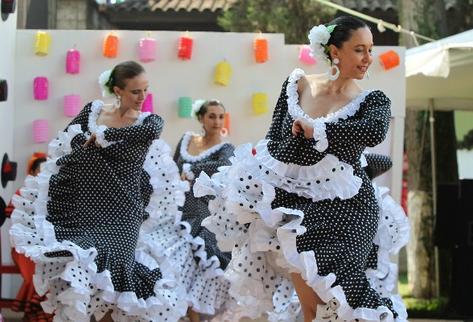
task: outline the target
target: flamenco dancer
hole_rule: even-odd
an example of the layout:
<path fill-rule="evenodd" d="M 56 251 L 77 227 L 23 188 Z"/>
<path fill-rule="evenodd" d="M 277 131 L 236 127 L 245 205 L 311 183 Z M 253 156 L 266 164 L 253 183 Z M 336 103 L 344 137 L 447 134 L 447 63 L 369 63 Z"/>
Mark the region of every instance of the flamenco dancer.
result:
<path fill-rule="evenodd" d="M 380 204 L 370 179 L 362 167 L 360 159 L 365 148 L 376 146 L 384 140 L 389 126 L 390 101 L 381 90 L 362 90 L 355 81 L 364 77 L 372 61 L 371 51 L 373 46 L 372 34 L 365 23 L 353 17 L 341 16 L 326 25 L 314 27 L 308 36 L 315 55 L 330 62 L 331 68 L 329 74 L 309 75 L 298 69 L 294 70 L 284 82 L 266 138 L 256 144 L 256 155 L 252 156 L 252 145 L 248 144 L 237 147 L 231 166 L 222 169 L 210 178 L 202 173 L 193 187 L 195 196 L 215 195 L 208 207 L 221 210 L 219 214 L 207 218 L 202 224 L 215 233 L 217 241 L 224 247 L 230 238 L 233 243 L 232 259 L 225 274 L 231 282 L 230 294 L 255 317 L 266 313 L 271 321 L 294 321 L 301 309 L 305 321 L 406 321 L 406 310 L 399 296 L 393 293 L 396 279 L 395 266 L 385 254 L 396 251 L 399 239 L 406 239 L 396 232 L 379 239 L 377 233 L 385 221 L 380 221 Z"/>
<path fill-rule="evenodd" d="M 27 177 L 20 196 L 14 198 L 13 226 L 10 231 L 12 241 L 17 251 L 31 258 L 36 264 L 34 283 L 39 295 L 47 293 L 47 301 L 41 303 L 46 312 L 55 314 L 54 321 L 90 321 L 93 316 L 98 321 L 177 321 L 187 311 L 186 290 L 176 281 L 179 271 L 168 253 L 181 253 L 189 247 L 190 233 L 180 221 L 178 206 L 183 204 L 187 183 L 181 181 L 177 168 L 169 155 L 170 149 L 159 138 L 163 125 L 161 116 L 139 112 L 149 86 L 143 67 L 135 62 L 129 61 L 118 64 L 111 70 L 102 74 L 100 80 L 104 94 L 116 96 L 116 102 L 111 107 L 98 100 L 88 103 L 74 120 L 49 145 L 49 157 L 38 177 Z M 154 241 L 156 235 L 160 236 L 160 245 Z"/>

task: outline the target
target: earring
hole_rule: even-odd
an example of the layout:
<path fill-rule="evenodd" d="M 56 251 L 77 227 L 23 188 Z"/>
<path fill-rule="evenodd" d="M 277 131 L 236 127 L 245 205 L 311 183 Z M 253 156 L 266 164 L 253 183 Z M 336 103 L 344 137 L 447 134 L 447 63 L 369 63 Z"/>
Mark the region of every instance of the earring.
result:
<path fill-rule="evenodd" d="M 334 81 L 339 78 L 340 71 L 339 67 L 336 65 L 340 62 L 338 58 L 334 58 L 330 67 L 329 75 L 329 79 L 333 81 Z"/>
<path fill-rule="evenodd" d="M 118 96 L 117 94 L 116 99 L 115 106 L 116 108 L 120 108 L 121 104 L 121 96 Z"/>
<path fill-rule="evenodd" d="M 223 137 L 227 137 L 229 133 L 228 132 L 227 128 L 222 128 L 221 131 L 220 135 Z"/>

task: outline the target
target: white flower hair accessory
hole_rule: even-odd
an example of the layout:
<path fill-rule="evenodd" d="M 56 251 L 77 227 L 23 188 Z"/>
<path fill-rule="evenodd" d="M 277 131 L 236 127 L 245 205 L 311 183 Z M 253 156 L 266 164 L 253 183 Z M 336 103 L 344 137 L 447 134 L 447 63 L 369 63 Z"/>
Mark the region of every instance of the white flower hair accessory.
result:
<path fill-rule="evenodd" d="M 106 97 L 110 97 L 114 95 L 114 93 L 110 91 L 109 87 L 107 85 L 110 79 L 112 72 L 112 70 L 110 69 L 101 73 L 99 77 L 98 82 L 100 86 L 102 92 L 102 96 L 105 98 Z"/>
<path fill-rule="evenodd" d="M 200 110 L 202 106 L 202 105 L 207 101 L 202 99 L 198 99 L 194 101 L 192 105 L 192 114 L 191 112 L 192 117 L 197 117 L 197 115 Z"/>
<path fill-rule="evenodd" d="M 330 38 L 331 34 L 336 27 L 336 25 L 331 25 L 327 27 L 322 24 L 321 25 L 315 26 L 311 29 L 308 36 L 313 55 L 324 60 L 328 61 L 328 47 L 326 46 Z"/>

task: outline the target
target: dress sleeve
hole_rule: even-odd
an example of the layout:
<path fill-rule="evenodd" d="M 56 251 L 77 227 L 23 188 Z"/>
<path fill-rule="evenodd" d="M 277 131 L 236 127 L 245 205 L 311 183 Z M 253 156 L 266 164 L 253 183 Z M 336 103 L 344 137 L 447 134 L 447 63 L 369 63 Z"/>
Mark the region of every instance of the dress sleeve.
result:
<path fill-rule="evenodd" d="M 182 171 L 182 166 L 180 161 L 179 163 L 179 159 L 180 153 L 183 137 L 179 140 L 179 141 L 176 147 L 175 152 L 173 158 L 174 161 L 178 167 L 180 174 Z"/>
<path fill-rule="evenodd" d="M 282 86 L 281 92 L 277 102 L 274 110 L 271 124 L 268 132 L 265 139 L 272 140 L 281 140 L 284 136 L 282 131 L 282 127 L 283 121 L 286 115 L 288 110 L 287 99 L 287 91 L 288 79 L 286 79 Z"/>
<path fill-rule="evenodd" d="M 209 177 L 218 171 L 218 168 L 222 166 L 227 166 L 231 164 L 229 159 L 233 156 L 234 146 L 230 144 L 225 144 L 219 151 L 212 155 L 212 159 L 208 158 L 191 164 L 190 169 L 196 179 L 202 171 L 206 173 Z"/>
<path fill-rule="evenodd" d="M 162 131 L 164 121 L 159 115 L 151 114 L 144 119 L 142 124 L 138 125 L 135 125 L 123 128 L 107 128 L 103 126 L 99 126 L 96 133 L 98 143 L 102 146 L 106 146 L 108 142 L 121 141 L 138 142 L 143 141 L 147 142 L 151 140 L 158 139 Z"/>
<path fill-rule="evenodd" d="M 333 141 L 343 141 L 349 144 L 353 144 L 364 147 L 373 147 L 379 144 L 384 140 L 389 127 L 389 122 L 391 114 L 390 109 L 390 100 L 382 91 L 376 91 L 369 94 L 366 98 L 359 112 L 359 118 L 341 122 L 325 123 L 325 131 L 328 144 Z M 317 126 L 314 126 L 314 140 L 320 138 L 320 132 L 316 133 L 318 130 Z"/>
<path fill-rule="evenodd" d="M 389 156 L 381 155 L 382 154 L 367 153 L 365 156 L 367 165 L 364 169 L 368 176 L 371 180 L 383 174 L 389 170 L 392 166 L 392 162 Z"/>

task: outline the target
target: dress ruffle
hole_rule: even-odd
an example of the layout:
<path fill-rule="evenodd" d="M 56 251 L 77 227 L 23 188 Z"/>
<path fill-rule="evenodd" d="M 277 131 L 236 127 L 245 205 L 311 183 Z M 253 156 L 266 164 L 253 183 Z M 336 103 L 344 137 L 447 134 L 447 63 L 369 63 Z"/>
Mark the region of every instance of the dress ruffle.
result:
<path fill-rule="evenodd" d="M 221 246 L 233 249 L 232 259 L 224 275 L 231 281 L 230 293 L 241 306 L 249 310 L 249 316 L 255 318 L 267 313 L 269 321 L 295 321 L 300 308 L 298 301 L 289 273 L 293 272 L 300 273 L 306 282 L 326 304 L 318 309 L 317 321 L 351 321 L 357 319 L 368 321 L 405 321 L 407 316 L 405 308 L 398 295 L 392 295 L 397 279 L 397 266 L 389 261 L 389 256 L 395 253 L 407 242 L 408 224 L 402 209 L 387 195 L 384 189 L 377 193 L 379 203 L 381 207 L 380 217 L 389 218 L 379 220 L 378 235 L 374 242 L 378 245 L 377 270 L 369 269 L 365 272 L 371 284 L 380 295 L 390 299 L 398 315 L 396 320 L 388 307 L 380 306 L 375 309 L 362 307 L 354 309 L 348 304 L 343 288 L 339 285 L 333 286 L 337 276 L 333 273 L 323 276 L 318 274 L 318 267 L 313 251 L 297 252 L 296 238 L 307 230 L 302 224 L 304 213 L 300 210 L 281 207 L 272 209 L 271 205 L 275 197 L 275 187 L 297 193 L 295 189 L 267 175 L 266 171 L 271 170 L 281 178 L 289 173 L 291 179 L 307 176 L 310 170 L 298 168 L 300 176 L 290 172 L 293 165 L 273 162 L 264 151 L 264 141 L 257 146 L 256 158 L 251 154 L 251 145 L 242 145 L 235 150 L 235 156 L 232 160 L 232 166 L 224 168 L 210 178 L 203 174 L 197 179 L 193 189 L 196 196 L 211 195 L 216 196 L 209 205 L 212 215 L 202 223 L 215 234 Z"/>
<path fill-rule="evenodd" d="M 345 119 L 356 114 L 362 102 L 370 92 L 369 90 L 362 91 L 357 97 L 338 110 L 325 116 L 316 118 L 312 118 L 307 115 L 300 106 L 299 103 L 298 87 L 297 82 L 301 77 L 305 76 L 305 72 L 301 68 L 296 68 L 290 75 L 288 79 L 287 90 L 287 97 L 288 112 L 294 120 L 302 118 L 310 122 L 314 128 L 315 149 L 320 152 L 325 151 L 329 146 L 326 134 L 326 128 L 325 123 L 329 123 L 336 122 L 341 119 Z"/>
<path fill-rule="evenodd" d="M 345 199 L 351 198 L 357 194 L 362 184 L 361 178 L 355 175 L 353 168 L 350 164 L 339 160 L 335 155 L 328 154 L 320 161 L 316 164 L 311 166 L 302 166 L 294 164 L 287 164 L 277 160 L 271 156 L 267 148 L 268 140 L 261 140 L 256 146 L 256 158 L 262 167 L 262 173 L 266 175 L 265 180 L 275 186 L 283 189 L 291 193 L 295 193 L 299 196 L 312 199 L 314 202 L 326 199 L 332 200 L 336 198 Z"/>
<path fill-rule="evenodd" d="M 168 178 L 164 178 L 154 170 L 154 163 L 169 165 L 172 160 L 168 154 L 169 149 L 162 140 L 155 140 L 149 148 L 144 167 L 150 176 L 153 189 L 150 202 L 146 210 L 149 216 L 142 226 L 135 255 L 136 261 L 151 269 L 159 268 L 162 276 L 153 287 L 154 295 L 146 299 L 138 298 L 134 292 L 116 292 L 112 283 L 110 271 L 97 272 L 97 266 L 94 261 L 97 255 L 97 251 L 92 244 L 87 250 L 67 240 L 59 242 L 56 238 L 53 224 L 47 220 L 48 213 L 49 187 L 51 177 L 59 172 L 58 160 L 67 156 L 72 150 L 72 141 L 78 135 L 83 135 L 80 125 L 71 125 L 66 132 L 62 132 L 49 144 L 49 157 L 38 177 L 28 177 L 21 191 L 21 195 L 14 198 L 15 210 L 12 215 L 13 225 L 10 231 L 11 240 L 16 249 L 36 262 L 35 286 L 39 294 L 47 294 L 47 300 L 41 304 L 47 313 L 55 313 L 54 321 L 89 321 L 92 314 L 99 321 L 109 310 L 113 310 L 112 317 L 115 321 L 176 321 L 187 312 L 187 304 L 185 300 L 186 291 L 176 280 L 179 272 L 171 258 L 167 256 L 167 252 L 178 243 L 187 243 L 191 238 L 187 230 L 181 228 L 184 224 L 180 220 L 177 204 L 183 200 L 184 193 L 189 187 L 167 169 Z M 171 232 L 172 238 L 158 247 L 154 244 L 146 243 L 154 232 L 150 229 L 157 222 L 161 223 L 160 230 Z M 173 198 L 166 210 L 155 206 L 157 201 L 167 197 L 169 193 Z"/>

